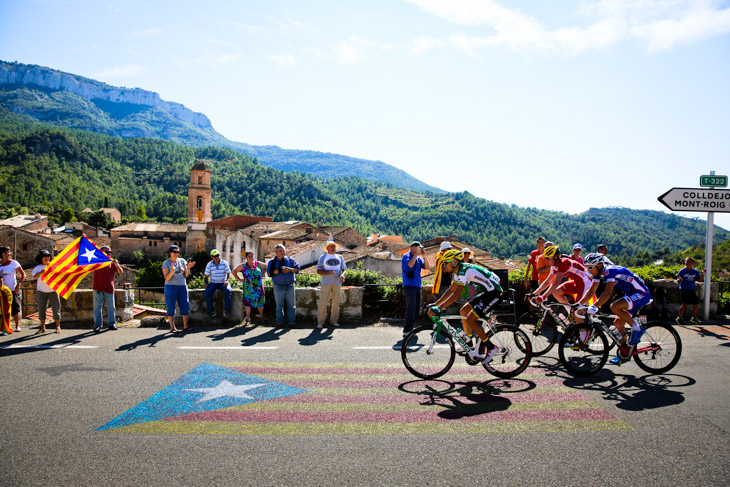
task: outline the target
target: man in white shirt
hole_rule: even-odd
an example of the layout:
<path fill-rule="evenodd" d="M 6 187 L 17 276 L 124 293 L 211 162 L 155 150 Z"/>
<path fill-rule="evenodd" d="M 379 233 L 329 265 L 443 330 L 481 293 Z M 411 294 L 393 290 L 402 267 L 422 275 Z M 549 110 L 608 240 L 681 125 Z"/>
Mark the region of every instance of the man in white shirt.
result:
<path fill-rule="evenodd" d="M 232 291 L 229 283 L 231 271 L 228 263 L 222 259 L 218 250 L 213 249 L 209 255 L 213 258 L 206 266 L 204 273 L 204 278 L 205 288 L 204 295 L 206 300 L 207 310 L 211 317 L 216 317 L 213 301 L 213 295 L 216 290 L 221 289 L 224 294 L 224 318 L 230 318 L 231 310 L 231 299 Z"/>
<path fill-rule="evenodd" d="M 322 330 L 326 317 L 328 303 L 331 297 L 332 304 L 331 308 L 330 323 L 335 327 L 339 327 L 339 300 L 341 287 L 344 280 L 344 276 L 347 268 L 343 258 L 339 255 L 335 253 L 338 244 L 331 240 L 327 242 L 325 247 L 326 253 L 319 258 L 317 266 L 317 273 L 322 276 L 321 291 L 318 307 L 318 321 L 317 328 Z"/>

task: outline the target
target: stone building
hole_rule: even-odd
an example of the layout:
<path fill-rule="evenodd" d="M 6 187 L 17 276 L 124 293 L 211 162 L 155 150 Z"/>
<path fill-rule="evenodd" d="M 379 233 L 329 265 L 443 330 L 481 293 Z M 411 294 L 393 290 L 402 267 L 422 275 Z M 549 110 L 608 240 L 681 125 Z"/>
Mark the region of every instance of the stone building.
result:
<path fill-rule="evenodd" d="M 349 249 L 353 249 L 367 244 L 367 238 L 352 228 L 345 226 L 318 226 L 317 230 L 327 235 L 332 237 L 335 242 Z"/>
<path fill-rule="evenodd" d="M 32 215 L 19 215 L 6 219 L 0 220 L 0 226 L 8 226 L 17 228 L 32 232 L 40 232 L 45 231 L 48 227 L 48 217 L 37 214 Z"/>
<path fill-rule="evenodd" d="M 188 230 L 188 226 L 183 224 L 155 223 L 132 223 L 110 229 L 112 253 L 121 261 L 130 262 L 135 251 L 141 251 L 148 257 L 167 257 L 167 251 L 170 245 L 178 245 L 185 253 Z M 186 256 L 191 254 L 186 252 Z"/>
<path fill-rule="evenodd" d="M 13 251 L 13 259 L 17 260 L 24 268 L 35 264 L 35 258 L 40 250 L 44 249 L 49 251 L 53 256 L 61 250 L 56 248 L 56 240 L 49 235 L 31 232 L 24 229 L 8 226 L 4 226 L 0 228 L 0 246 L 5 246 L 9 248 Z"/>

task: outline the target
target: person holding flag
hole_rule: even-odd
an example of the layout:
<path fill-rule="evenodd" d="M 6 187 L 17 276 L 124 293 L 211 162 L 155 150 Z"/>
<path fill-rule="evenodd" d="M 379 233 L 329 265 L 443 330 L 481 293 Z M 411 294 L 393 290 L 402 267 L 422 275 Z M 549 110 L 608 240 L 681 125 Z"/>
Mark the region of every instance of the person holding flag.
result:
<path fill-rule="evenodd" d="M 113 259 L 110 264 L 94 271 L 93 276 L 93 286 L 94 306 L 93 310 L 94 318 L 94 332 L 100 332 L 103 324 L 103 314 L 102 309 L 104 301 L 106 301 L 107 313 L 107 325 L 109 330 L 117 330 L 116 320 L 115 299 L 115 288 L 114 283 L 116 275 L 120 275 L 124 272 L 117 260 Z M 102 246 L 100 249 L 106 257 L 110 258 L 111 250 L 109 246 Z"/>
<path fill-rule="evenodd" d="M 63 299 L 67 299 L 85 276 L 94 271 L 108 266 L 112 263 L 112 259 L 106 255 L 90 240 L 83 234 L 71 243 L 52 260 L 41 275 L 41 279 L 54 291 L 58 293 Z"/>

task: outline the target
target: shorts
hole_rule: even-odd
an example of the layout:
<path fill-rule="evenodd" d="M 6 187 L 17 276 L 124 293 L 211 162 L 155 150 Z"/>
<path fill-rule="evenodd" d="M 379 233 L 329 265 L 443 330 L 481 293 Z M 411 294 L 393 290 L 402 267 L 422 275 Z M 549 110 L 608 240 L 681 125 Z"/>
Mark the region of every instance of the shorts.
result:
<path fill-rule="evenodd" d="M 482 293 L 474 297 L 466 303 L 473 309 L 471 310 L 481 318 L 485 319 L 487 314 L 491 309 L 502 300 L 502 292 L 494 288 L 494 290 Z"/>
<path fill-rule="evenodd" d="M 681 300 L 682 304 L 699 304 L 698 298 L 696 292 L 696 290 L 680 289 Z"/>
<path fill-rule="evenodd" d="M 635 311 L 644 306 L 648 304 L 652 301 L 650 294 L 636 293 L 632 295 L 628 295 L 620 299 L 626 300 L 629 304 L 629 305 L 626 311 L 633 315 Z"/>
<path fill-rule="evenodd" d="M 577 300 L 580 300 L 583 296 L 585 292 L 590 286 L 586 287 L 586 283 L 583 279 L 579 280 L 570 279 L 565 282 L 557 287 L 563 291 L 565 295 L 573 295 L 577 296 Z"/>
<path fill-rule="evenodd" d="M 190 314 L 190 309 L 188 293 L 188 289 L 186 285 L 166 285 L 164 288 L 164 292 L 167 317 L 175 315 L 175 308 L 176 302 L 179 306 L 181 315 L 186 316 Z"/>
<path fill-rule="evenodd" d="M 21 301 L 19 293 L 12 292 L 13 297 L 11 305 L 11 316 L 15 316 L 21 312 Z"/>

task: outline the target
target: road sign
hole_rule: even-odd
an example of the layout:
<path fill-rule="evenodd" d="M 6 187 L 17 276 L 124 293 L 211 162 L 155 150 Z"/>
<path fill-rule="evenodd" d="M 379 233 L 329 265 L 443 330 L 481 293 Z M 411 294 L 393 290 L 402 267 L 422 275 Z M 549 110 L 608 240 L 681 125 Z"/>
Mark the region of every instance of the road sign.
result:
<path fill-rule="evenodd" d="M 673 211 L 706 212 L 721 212 L 730 213 L 730 189 L 679 188 L 672 188 L 657 199 L 668 208 Z"/>
<path fill-rule="evenodd" d="M 700 178 L 700 186 L 707 187 L 719 187 L 723 188 L 728 186 L 728 176 L 720 175 L 702 175 Z"/>

